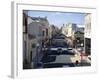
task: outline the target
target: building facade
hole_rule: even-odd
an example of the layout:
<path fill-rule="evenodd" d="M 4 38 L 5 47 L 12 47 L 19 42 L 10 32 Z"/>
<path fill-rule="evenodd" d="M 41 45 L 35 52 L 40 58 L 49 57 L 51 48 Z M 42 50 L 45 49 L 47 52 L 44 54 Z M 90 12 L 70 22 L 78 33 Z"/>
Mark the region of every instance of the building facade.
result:
<path fill-rule="evenodd" d="M 63 24 L 63 26 L 61 28 L 61 33 L 65 35 L 67 38 L 68 32 L 68 27 L 67 26 Z"/>
<path fill-rule="evenodd" d="M 27 11 L 23 12 L 23 63 L 27 63 L 31 64 L 32 60 L 34 63 L 34 61 L 36 57 L 38 52 L 39 54 L 38 55 L 40 55 L 41 48 L 42 48 L 45 43 L 51 36 L 49 33 L 51 32 L 49 30 L 50 26 L 49 28 L 49 23 L 46 17 L 31 17 L 27 15 Z"/>
<path fill-rule="evenodd" d="M 75 38 L 75 35 L 74 35 L 77 30 L 77 24 L 72 23 L 68 23 L 68 24 L 62 26 L 62 34 L 64 34 L 67 38 L 68 41 L 67 41 L 70 45 L 71 46 L 73 47 L 74 42 Z"/>
<path fill-rule="evenodd" d="M 77 30 L 77 24 L 69 23 L 67 24 L 62 26 L 62 32 L 66 37 L 73 38 L 74 36 L 74 34 Z"/>
<path fill-rule="evenodd" d="M 85 53 L 88 55 L 92 54 L 91 53 L 91 14 L 86 14 L 85 17 Z"/>

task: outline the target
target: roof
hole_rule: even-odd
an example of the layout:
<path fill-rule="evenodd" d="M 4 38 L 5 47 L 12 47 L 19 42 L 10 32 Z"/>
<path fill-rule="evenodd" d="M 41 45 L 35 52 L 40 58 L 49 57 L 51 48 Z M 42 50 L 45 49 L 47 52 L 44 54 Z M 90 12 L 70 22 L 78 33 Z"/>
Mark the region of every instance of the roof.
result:
<path fill-rule="evenodd" d="M 47 18 L 43 17 L 45 18 L 39 17 L 30 17 L 34 20 L 46 21 L 48 22 Z"/>

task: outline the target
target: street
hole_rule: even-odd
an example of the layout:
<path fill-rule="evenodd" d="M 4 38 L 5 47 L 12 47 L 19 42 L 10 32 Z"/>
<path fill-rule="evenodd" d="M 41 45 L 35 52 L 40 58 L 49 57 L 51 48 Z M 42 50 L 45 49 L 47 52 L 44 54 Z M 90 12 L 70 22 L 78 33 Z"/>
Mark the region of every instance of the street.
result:
<path fill-rule="evenodd" d="M 42 57 L 37 58 L 39 59 L 37 64 L 35 68 L 51 68 L 64 67 L 68 67 L 83 66 L 90 66 L 90 61 L 89 64 L 85 58 L 83 61 L 83 56 L 81 54 L 77 49 L 72 47 L 73 46 L 69 43 L 68 39 L 69 40 L 65 35 L 61 34 L 56 34 L 56 35 L 52 37 L 51 41 L 48 41 L 46 45 L 44 46 L 46 47 L 42 47 L 42 51 L 41 53 L 43 54 Z"/>
<path fill-rule="evenodd" d="M 23 10 L 23 69 L 31 69 L 48 68 L 67 67 L 78 67 L 87 66 L 91 66 L 91 24 L 90 26 L 91 20 L 91 15 L 86 13 L 80 14 L 82 13 L 78 13 L 62 12 L 62 13 L 60 12 L 38 11 Z M 72 16 L 68 16 L 69 14 L 74 15 Z M 59 13 L 59 17 L 58 15 Z M 30 15 L 31 14 L 33 15 Z M 69 21 L 70 20 L 72 21 Z"/>

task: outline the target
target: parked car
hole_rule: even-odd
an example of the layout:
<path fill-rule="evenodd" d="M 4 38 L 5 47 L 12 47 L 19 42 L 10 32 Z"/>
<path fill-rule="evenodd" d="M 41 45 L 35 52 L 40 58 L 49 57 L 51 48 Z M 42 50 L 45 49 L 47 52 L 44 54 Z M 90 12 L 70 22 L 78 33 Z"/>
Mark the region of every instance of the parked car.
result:
<path fill-rule="evenodd" d="M 61 39 L 55 39 L 57 40 L 53 40 L 52 45 L 49 47 L 48 48 L 50 54 L 62 54 L 63 52 L 68 50 L 68 46 L 65 40 Z"/>

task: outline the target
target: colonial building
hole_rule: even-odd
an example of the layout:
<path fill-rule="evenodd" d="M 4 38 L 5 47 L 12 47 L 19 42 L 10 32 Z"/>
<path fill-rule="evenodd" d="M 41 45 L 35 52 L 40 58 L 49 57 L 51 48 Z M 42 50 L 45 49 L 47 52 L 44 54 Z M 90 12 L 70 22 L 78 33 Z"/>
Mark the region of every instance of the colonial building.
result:
<path fill-rule="evenodd" d="M 23 13 L 23 62 L 31 63 L 31 62 L 35 60 L 36 57 L 38 52 L 39 53 L 40 53 L 41 48 L 41 46 L 42 48 L 45 43 L 51 36 L 49 33 L 50 33 L 49 30 L 50 26 L 49 28 L 49 23 L 46 17 L 32 17 L 28 16 L 26 11 L 24 12 Z M 38 54 L 39 55 L 41 54 Z"/>
<path fill-rule="evenodd" d="M 30 44 L 29 49 L 29 53 L 33 52 L 32 53 L 32 55 L 30 57 L 32 56 L 33 61 L 37 54 L 39 55 L 37 56 L 42 55 L 37 53 L 39 53 L 41 52 L 41 48 L 45 46 L 43 45 L 46 45 L 46 43 L 50 37 L 49 30 L 49 23 L 46 17 L 42 18 L 43 17 L 28 17 L 29 24 L 28 25 L 28 33 L 30 37 L 29 39 L 30 41 L 29 46 Z M 31 40 L 32 35 L 34 38 L 35 39 L 32 38 Z M 38 52 L 37 51 L 37 46 L 38 48 Z"/>

